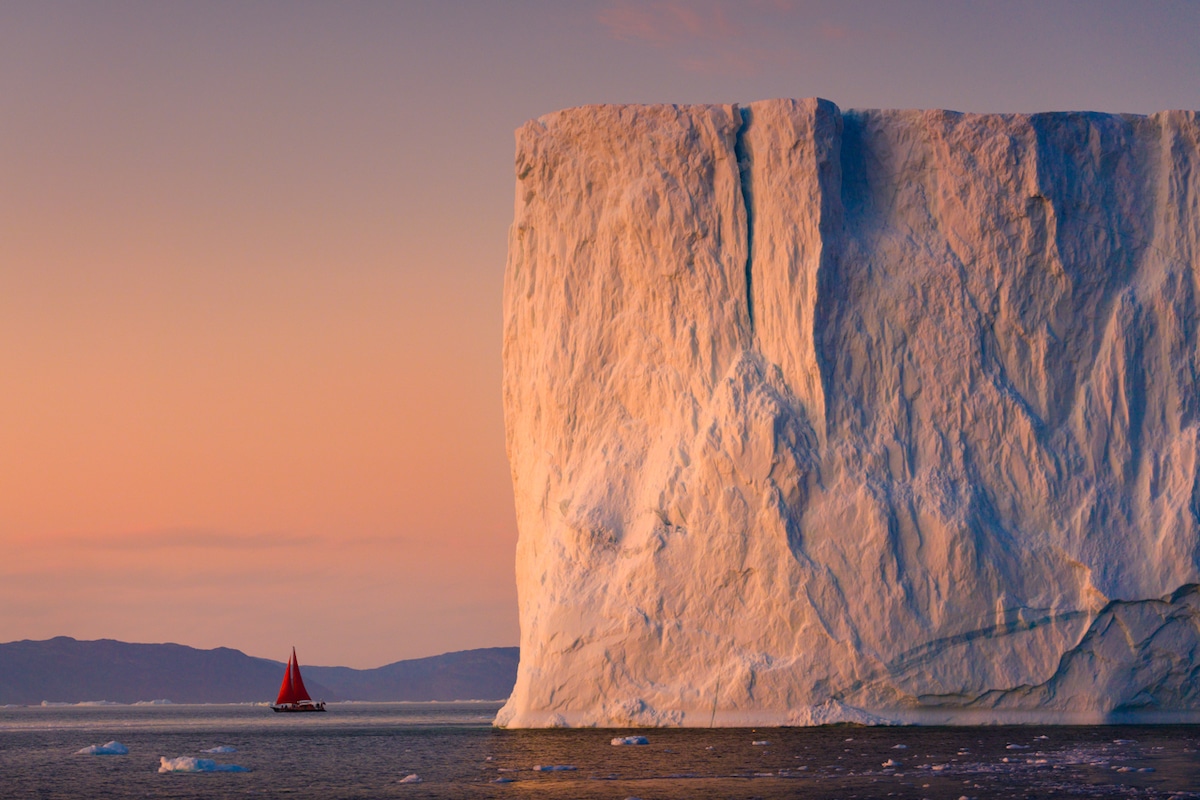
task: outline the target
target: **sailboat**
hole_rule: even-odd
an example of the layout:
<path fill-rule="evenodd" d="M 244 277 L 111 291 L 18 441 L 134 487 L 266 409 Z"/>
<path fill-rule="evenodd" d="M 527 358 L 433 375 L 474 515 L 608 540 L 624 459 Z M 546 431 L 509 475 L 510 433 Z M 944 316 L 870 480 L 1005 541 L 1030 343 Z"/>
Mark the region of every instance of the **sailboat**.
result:
<path fill-rule="evenodd" d="M 294 647 L 276 700 L 271 706 L 273 712 L 322 712 L 326 711 L 324 701 L 316 702 L 311 699 L 303 683 Z"/>

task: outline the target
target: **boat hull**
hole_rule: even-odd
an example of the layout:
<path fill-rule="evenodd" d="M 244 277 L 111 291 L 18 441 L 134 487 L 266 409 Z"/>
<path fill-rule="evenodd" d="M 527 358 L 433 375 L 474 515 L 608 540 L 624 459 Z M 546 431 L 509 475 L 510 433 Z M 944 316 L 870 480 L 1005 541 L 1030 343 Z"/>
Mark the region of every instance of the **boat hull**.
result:
<path fill-rule="evenodd" d="M 302 702 L 298 703 L 272 704 L 270 707 L 273 711 L 279 713 L 308 712 L 326 712 L 325 702 Z"/>

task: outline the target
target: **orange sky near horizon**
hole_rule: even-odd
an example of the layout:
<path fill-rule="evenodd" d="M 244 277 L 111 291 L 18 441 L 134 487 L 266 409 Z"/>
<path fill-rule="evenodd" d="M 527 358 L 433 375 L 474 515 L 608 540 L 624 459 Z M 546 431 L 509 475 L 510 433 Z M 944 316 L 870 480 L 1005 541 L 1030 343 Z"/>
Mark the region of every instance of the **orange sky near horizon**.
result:
<path fill-rule="evenodd" d="M 512 131 L 524 120 L 562 107 L 593 102 L 739 102 L 779 96 L 825 96 L 844 107 L 943 107 L 987 111 L 1081 108 L 1133 111 L 1200 107 L 1200 58 L 1193 43 L 1200 3 L 1165 3 L 1142 11 L 1123 4 L 885 4 L 618 1 L 558 3 L 7 3 L 0 12 L 0 457 L 0 641 L 61 635 L 232 648 L 282 661 L 294 644 L 303 663 L 367 667 L 451 650 L 517 644 L 514 520 L 500 404 L 501 287 L 512 202 Z"/>

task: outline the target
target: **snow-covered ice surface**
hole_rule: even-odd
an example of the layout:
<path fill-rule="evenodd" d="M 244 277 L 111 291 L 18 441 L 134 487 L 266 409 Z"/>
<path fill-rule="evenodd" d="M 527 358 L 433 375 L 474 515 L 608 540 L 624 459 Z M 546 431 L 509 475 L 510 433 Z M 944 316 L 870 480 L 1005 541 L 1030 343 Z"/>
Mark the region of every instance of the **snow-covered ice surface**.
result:
<path fill-rule="evenodd" d="M 128 748 L 120 742 L 113 740 L 101 745 L 91 745 L 78 750 L 75 754 L 92 755 L 127 755 L 129 752 Z"/>
<path fill-rule="evenodd" d="M 843 111 L 825 100 L 775 100 L 737 106 L 597 106 L 565 110 L 528 123 L 517 132 L 516 197 L 504 296 L 504 407 L 519 530 L 517 576 L 522 637 L 517 687 L 496 720 L 502 726 L 814 725 L 823 723 L 1159 720 L 1200 718 L 1200 685 L 1189 672 L 1200 655 L 1200 314 L 1200 124 L 1195 113 L 983 115 L 935 111 Z"/>

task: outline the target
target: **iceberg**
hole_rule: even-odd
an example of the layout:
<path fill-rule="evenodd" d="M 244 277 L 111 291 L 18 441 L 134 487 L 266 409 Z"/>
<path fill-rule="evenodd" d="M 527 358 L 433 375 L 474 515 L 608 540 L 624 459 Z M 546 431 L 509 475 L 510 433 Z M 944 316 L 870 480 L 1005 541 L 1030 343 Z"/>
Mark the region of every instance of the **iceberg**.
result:
<path fill-rule="evenodd" d="M 616 737 L 611 740 L 611 746 L 633 746 L 648 745 L 649 741 L 647 737 L 638 735 L 632 736 Z"/>
<path fill-rule="evenodd" d="M 129 752 L 128 748 L 120 742 L 114 740 L 101 745 L 92 745 L 76 751 L 76 754 L 92 755 L 127 755 Z"/>
<path fill-rule="evenodd" d="M 221 764 L 209 759 L 182 756 L 175 758 L 160 757 L 159 773 L 201 773 L 224 772 L 249 772 L 247 768 L 238 765 L 228 764 Z"/>
<path fill-rule="evenodd" d="M 1188 672 L 1200 644 L 1200 128 L 1196 112 L 995 114 L 884 110 L 845 111 L 823 99 L 728 105 L 591 106 L 560 111 L 525 124 L 517 133 L 515 208 L 504 287 L 503 403 L 519 533 L 516 563 L 522 650 L 514 692 L 495 720 L 499 726 L 741 726 L 911 722 L 1200 720 L 1200 691 Z"/>

